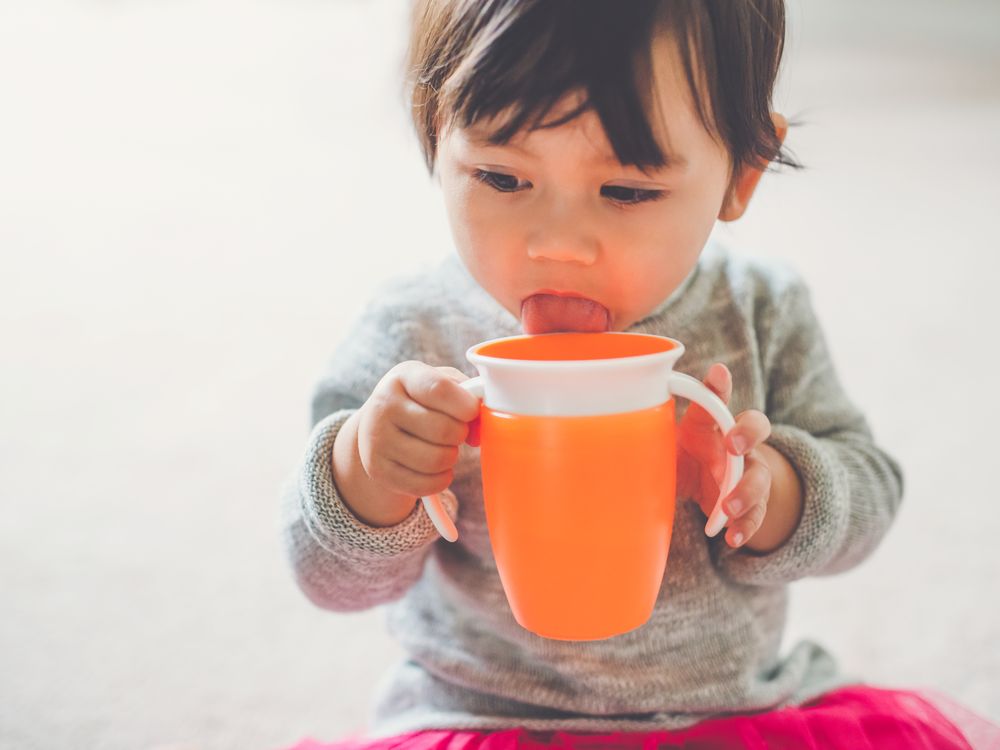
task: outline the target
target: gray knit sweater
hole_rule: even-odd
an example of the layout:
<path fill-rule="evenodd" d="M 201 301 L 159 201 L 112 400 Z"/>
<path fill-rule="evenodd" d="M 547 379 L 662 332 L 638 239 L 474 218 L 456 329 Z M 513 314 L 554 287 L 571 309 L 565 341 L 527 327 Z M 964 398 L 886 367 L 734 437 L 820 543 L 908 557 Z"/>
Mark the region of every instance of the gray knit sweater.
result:
<path fill-rule="evenodd" d="M 652 618 L 639 629 L 603 641 L 573 642 L 544 639 L 519 627 L 508 607 L 490 548 L 483 503 L 478 448 L 462 445 L 448 509 L 460 532 L 456 544 L 440 539 L 421 504 L 398 526 L 377 529 L 360 522 L 341 500 L 332 478 L 330 453 L 338 428 L 368 398 L 379 379 L 396 364 L 411 359 L 479 374 L 463 357 L 468 347 L 483 340 L 522 333 L 518 321 L 476 284 L 457 257 L 386 283 L 344 336 L 313 396 L 311 432 L 302 462 L 284 488 L 284 528 L 291 565 L 300 589 L 319 607 L 345 613 L 387 604 L 387 625 L 408 656 L 384 677 L 367 724 L 373 738 L 425 728 L 523 728 L 587 732 L 676 729 L 722 713 L 764 710 L 805 701 L 846 682 L 829 654 L 812 642 L 801 642 L 780 655 L 789 583 L 804 577 L 837 573 L 858 564 L 875 548 L 891 524 L 902 495 L 902 474 L 896 461 L 875 444 L 868 423 L 841 388 L 805 286 L 789 264 L 739 254 L 712 240 L 683 284 L 632 331 L 670 336 L 684 342 L 687 351 L 675 368 L 702 379 L 711 363 L 721 360 L 733 373 L 732 414 L 759 408 L 773 423 L 769 443 L 791 460 L 804 485 L 804 512 L 797 530 L 781 548 L 764 556 L 727 547 L 721 534 L 710 540 L 704 533 L 705 517 L 693 502 L 678 502 L 667 570 Z M 679 401 L 678 419 L 688 404 Z"/>

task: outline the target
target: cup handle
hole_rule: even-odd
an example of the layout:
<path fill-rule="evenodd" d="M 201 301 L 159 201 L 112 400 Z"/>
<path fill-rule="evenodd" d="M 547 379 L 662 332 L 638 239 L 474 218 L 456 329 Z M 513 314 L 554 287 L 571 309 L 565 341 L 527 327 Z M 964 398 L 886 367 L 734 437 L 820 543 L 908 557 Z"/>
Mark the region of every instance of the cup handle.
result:
<path fill-rule="evenodd" d="M 445 510 L 439 492 L 421 498 L 425 509 L 433 524 L 441 536 L 450 542 L 456 541 L 458 537 L 457 528 Z M 481 375 L 463 381 L 459 385 L 481 400 L 484 398 L 484 389 Z"/>
<path fill-rule="evenodd" d="M 683 397 L 705 409 L 718 424 L 724 435 L 728 433 L 735 424 L 735 420 L 725 403 L 711 390 L 695 378 L 683 373 L 673 372 L 669 379 L 669 390 L 671 394 Z M 731 492 L 742 477 L 744 470 L 744 457 L 727 453 L 727 465 L 719 497 L 705 527 L 705 533 L 712 538 L 725 527 L 729 520 L 727 515 L 722 509 L 720 501 Z"/>

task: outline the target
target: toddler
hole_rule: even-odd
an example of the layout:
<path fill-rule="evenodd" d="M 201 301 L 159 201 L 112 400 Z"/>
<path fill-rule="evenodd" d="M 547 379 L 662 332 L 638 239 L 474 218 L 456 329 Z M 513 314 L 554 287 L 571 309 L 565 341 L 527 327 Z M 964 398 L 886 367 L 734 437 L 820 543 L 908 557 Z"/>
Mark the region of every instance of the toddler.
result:
<path fill-rule="evenodd" d="M 782 0 L 617 0 L 416 0 L 406 69 L 413 119 L 430 174 L 439 181 L 457 252 L 438 265 L 385 282 L 332 357 L 312 400 L 313 428 L 302 465 L 286 488 L 286 540 L 297 583 L 312 603 L 342 613 L 388 604 L 388 626 L 408 654 L 385 678 L 363 733 L 328 745 L 305 739 L 297 750 L 406 748 L 679 747 L 965 748 L 990 742 L 997 728 L 941 697 L 866 685 L 843 676 L 823 647 L 804 641 L 779 654 L 789 582 L 844 571 L 864 561 L 888 531 L 902 498 L 901 467 L 874 440 L 865 418 L 842 390 L 804 284 L 790 265 L 734 253 L 709 236 L 715 222 L 740 219 L 769 163 L 799 166 L 783 148 L 788 123 L 770 104 L 785 37 Z M 509 609 L 491 551 L 483 506 L 477 431 L 478 400 L 457 384 L 477 374 L 464 355 L 474 343 L 499 337 L 560 331 L 630 331 L 674 337 L 687 345 L 679 370 L 700 374 L 738 418 L 724 436 L 701 408 L 678 403 L 678 501 L 668 565 L 655 610 L 646 625 L 616 637 L 584 643 L 546 639 L 519 627 Z M 717 501 L 728 452 L 745 456 L 745 476 L 722 502 L 731 519 L 723 535 L 706 536 L 706 517 Z M 439 491 L 460 532 L 456 543 L 440 539 L 419 498 Z"/>

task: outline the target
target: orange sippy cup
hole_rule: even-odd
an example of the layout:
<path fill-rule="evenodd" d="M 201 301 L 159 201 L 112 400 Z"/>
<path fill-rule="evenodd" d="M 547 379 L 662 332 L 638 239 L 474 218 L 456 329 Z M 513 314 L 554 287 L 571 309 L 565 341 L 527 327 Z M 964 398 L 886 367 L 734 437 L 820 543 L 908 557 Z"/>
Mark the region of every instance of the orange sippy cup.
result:
<path fill-rule="evenodd" d="M 685 349 L 678 340 L 647 334 L 604 332 L 524 335 L 486 341 L 469 348 L 466 356 L 481 374 L 460 384 L 481 399 L 480 441 L 483 494 L 490 540 L 502 585 L 516 621 L 527 630 L 547 638 L 577 641 L 604 639 L 633 630 L 649 620 L 658 595 L 667 562 L 676 498 L 676 430 L 674 396 L 684 397 L 704 407 L 726 434 L 736 422 L 723 401 L 695 378 L 671 370 Z M 435 494 L 422 499 L 436 529 L 451 542 L 458 533 Z M 743 457 L 730 454 L 719 500 L 730 493 L 743 474 Z M 718 502 L 706 524 L 706 534 L 714 537 L 729 521 Z"/>

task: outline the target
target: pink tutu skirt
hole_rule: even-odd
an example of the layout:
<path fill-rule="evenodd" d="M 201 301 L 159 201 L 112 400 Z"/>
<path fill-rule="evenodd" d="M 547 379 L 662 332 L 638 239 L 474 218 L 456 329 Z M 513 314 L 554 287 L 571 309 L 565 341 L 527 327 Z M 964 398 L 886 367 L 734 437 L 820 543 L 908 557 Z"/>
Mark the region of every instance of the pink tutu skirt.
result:
<path fill-rule="evenodd" d="M 375 740 L 357 736 L 328 744 L 307 738 L 286 750 L 544 750 L 551 747 L 561 750 L 597 750 L 602 747 L 617 750 L 663 750 L 678 748 L 690 750 L 776 750 L 780 749 L 849 750 L 1000 750 L 1000 728 L 942 695 L 927 692 L 901 691 L 858 685 L 833 691 L 808 703 L 769 712 L 719 717 L 681 730 L 644 732 L 578 733 L 559 731 L 532 731 L 521 728 L 487 731 L 455 730 L 424 730 Z"/>

